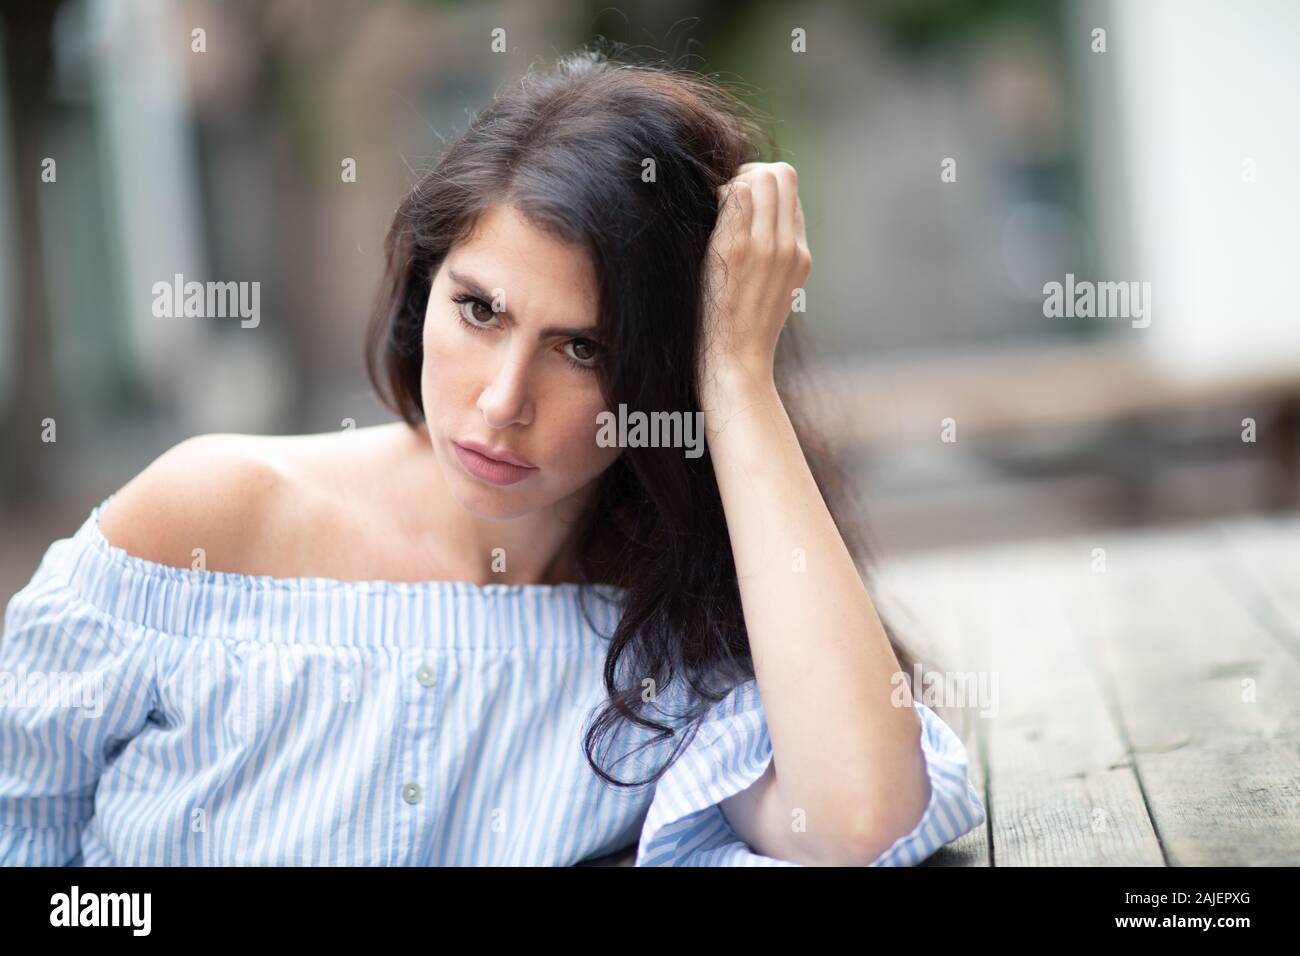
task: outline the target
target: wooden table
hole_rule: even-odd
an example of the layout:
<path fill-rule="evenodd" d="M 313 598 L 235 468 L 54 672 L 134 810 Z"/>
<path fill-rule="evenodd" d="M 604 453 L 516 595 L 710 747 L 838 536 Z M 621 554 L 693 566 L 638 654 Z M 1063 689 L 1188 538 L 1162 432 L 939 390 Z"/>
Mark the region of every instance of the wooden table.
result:
<path fill-rule="evenodd" d="M 1034 455 L 1037 473 L 1075 473 L 1082 466 L 1107 468 L 1127 487 L 1135 515 L 1142 515 L 1153 464 L 1170 454 L 1216 461 L 1223 455 L 1267 458 L 1278 479 L 1260 493 L 1262 502 L 1280 509 L 1300 509 L 1300 356 L 1285 354 L 1251 365 L 1227 362 L 1184 369 L 1157 362 L 1151 350 L 1134 346 L 1131 340 L 1104 340 L 1096 343 L 1039 345 L 917 357 L 892 356 L 825 361 L 813 367 L 811 380 L 797 393 L 809 417 L 832 448 L 868 453 L 873 459 L 887 461 L 902 448 L 938 448 L 947 422 L 964 448 L 986 453 L 999 448 L 1069 448 L 1084 440 L 1082 462 L 1076 454 Z M 1178 423 L 1199 420 L 1215 423 L 1212 445 L 1203 449 L 1185 436 Z M 1255 420 L 1254 442 L 1242 442 L 1244 418 Z M 1090 444 L 1102 428 L 1110 437 L 1109 447 Z"/>
<path fill-rule="evenodd" d="M 986 825 L 948 845 L 923 866 L 1216 865 L 1300 865 L 1300 517 L 1232 521 L 1165 530 L 1099 532 L 1047 542 L 944 551 L 883 561 L 874 579 L 881 608 L 905 608 L 947 669 L 985 677 L 989 698 L 974 698 L 950 713 L 971 754 L 971 775 L 989 810 Z M 630 865 L 631 851 L 596 865 Z"/>
<path fill-rule="evenodd" d="M 958 669 L 976 668 L 996 677 L 995 708 L 962 707 L 974 781 L 989 811 L 986 825 L 941 850 L 925 865 L 1173 865 L 1300 865 L 1300 517 L 1210 523 L 1164 531 L 1100 532 L 1048 542 L 935 553 L 883 563 L 876 580 L 891 595 L 880 603 L 903 602 Z"/>

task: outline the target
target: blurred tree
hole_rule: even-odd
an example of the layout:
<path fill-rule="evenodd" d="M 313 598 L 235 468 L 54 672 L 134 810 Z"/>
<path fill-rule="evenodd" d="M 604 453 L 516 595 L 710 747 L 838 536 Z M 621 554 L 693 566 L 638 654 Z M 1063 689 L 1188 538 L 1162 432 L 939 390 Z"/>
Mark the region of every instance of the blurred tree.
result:
<path fill-rule="evenodd" d="M 10 269 L 16 283 L 12 393 L 0 423 L 0 489 L 12 504 L 32 502 L 40 485 L 41 420 L 47 417 L 57 418 L 56 399 L 40 211 L 41 164 L 46 143 L 44 130 L 52 60 L 52 27 L 62 0 L 8 0 L 0 6 L 0 19 L 4 28 L 4 86 L 8 92 L 15 193 L 14 256 Z"/>
<path fill-rule="evenodd" d="M 883 30 L 900 49 L 919 52 L 968 38 L 970 34 L 1004 17 L 1019 17 L 1035 20 L 1058 5 L 1054 2 L 1045 4 L 1040 0 L 872 0 L 857 7 L 863 18 Z"/>

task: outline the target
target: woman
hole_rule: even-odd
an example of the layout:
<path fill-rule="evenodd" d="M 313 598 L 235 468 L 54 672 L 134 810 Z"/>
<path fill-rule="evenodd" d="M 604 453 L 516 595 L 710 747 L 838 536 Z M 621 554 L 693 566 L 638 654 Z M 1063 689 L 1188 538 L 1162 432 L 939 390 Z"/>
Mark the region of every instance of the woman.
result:
<path fill-rule="evenodd" d="M 74 537 L 57 542 L 7 612 L 2 669 L 70 673 L 100 713 L 47 701 L 0 709 L 0 859 L 14 863 L 147 864 L 570 864 L 636 843 L 638 864 L 914 864 L 984 820 L 959 738 L 897 678 L 902 668 L 825 498 L 834 502 L 827 461 L 789 416 L 778 337 L 811 265 L 792 166 L 757 162 L 756 127 L 727 93 L 700 77 L 577 54 L 498 96 L 399 206 L 387 242 L 387 275 L 368 341 L 371 378 L 401 422 L 339 434 L 288 437 L 200 436 L 172 449 L 94 511 Z M 614 413 L 678 425 L 666 436 L 603 428 Z M 686 448 L 691 422 L 702 422 L 707 454 Z"/>

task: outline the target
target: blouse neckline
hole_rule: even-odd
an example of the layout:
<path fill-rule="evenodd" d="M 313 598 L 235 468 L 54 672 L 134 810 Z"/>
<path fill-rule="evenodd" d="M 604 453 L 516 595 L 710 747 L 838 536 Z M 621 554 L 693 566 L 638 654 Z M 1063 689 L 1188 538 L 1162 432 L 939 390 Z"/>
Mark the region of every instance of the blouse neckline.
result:
<path fill-rule="evenodd" d="M 570 593 L 583 588 L 604 588 L 619 595 L 627 590 L 613 585 L 587 585 L 571 582 L 552 584 L 526 584 L 495 582 L 480 584 L 468 581 L 433 579 L 407 582 L 382 579 L 351 580 L 320 576 L 288 576 L 258 575 L 206 569 L 194 570 L 169 565 L 135 556 L 109 542 L 100 527 L 101 513 L 114 496 L 110 495 L 95 506 L 87 520 L 89 542 L 93 547 L 110 561 L 138 574 L 165 579 L 208 582 L 219 586 L 261 590 L 334 590 L 354 588 L 360 591 L 375 591 L 385 589 L 418 592 L 427 590 L 448 591 L 459 594 L 508 595 Z"/>
<path fill-rule="evenodd" d="M 596 635 L 583 621 L 589 614 L 598 619 L 606 641 L 618 619 L 627 590 L 612 585 L 488 583 L 441 580 L 412 582 L 259 575 L 171 566 L 133 555 L 107 541 L 98 521 L 111 495 L 97 505 L 55 560 L 65 560 L 68 584 L 79 597 L 114 618 L 178 635 L 301 643 L 382 645 L 386 644 L 502 646 L 542 646 L 587 641 Z"/>

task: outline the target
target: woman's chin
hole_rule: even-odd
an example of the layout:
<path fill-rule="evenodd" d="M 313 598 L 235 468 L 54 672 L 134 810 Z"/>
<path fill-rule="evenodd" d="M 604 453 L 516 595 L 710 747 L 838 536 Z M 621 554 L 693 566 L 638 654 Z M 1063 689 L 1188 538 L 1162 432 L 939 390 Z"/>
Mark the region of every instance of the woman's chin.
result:
<path fill-rule="evenodd" d="M 536 510 L 522 495 L 508 487 L 493 488 L 466 476 L 452 483 L 452 494 L 462 508 L 476 517 L 485 520 L 504 521 L 524 516 Z"/>

